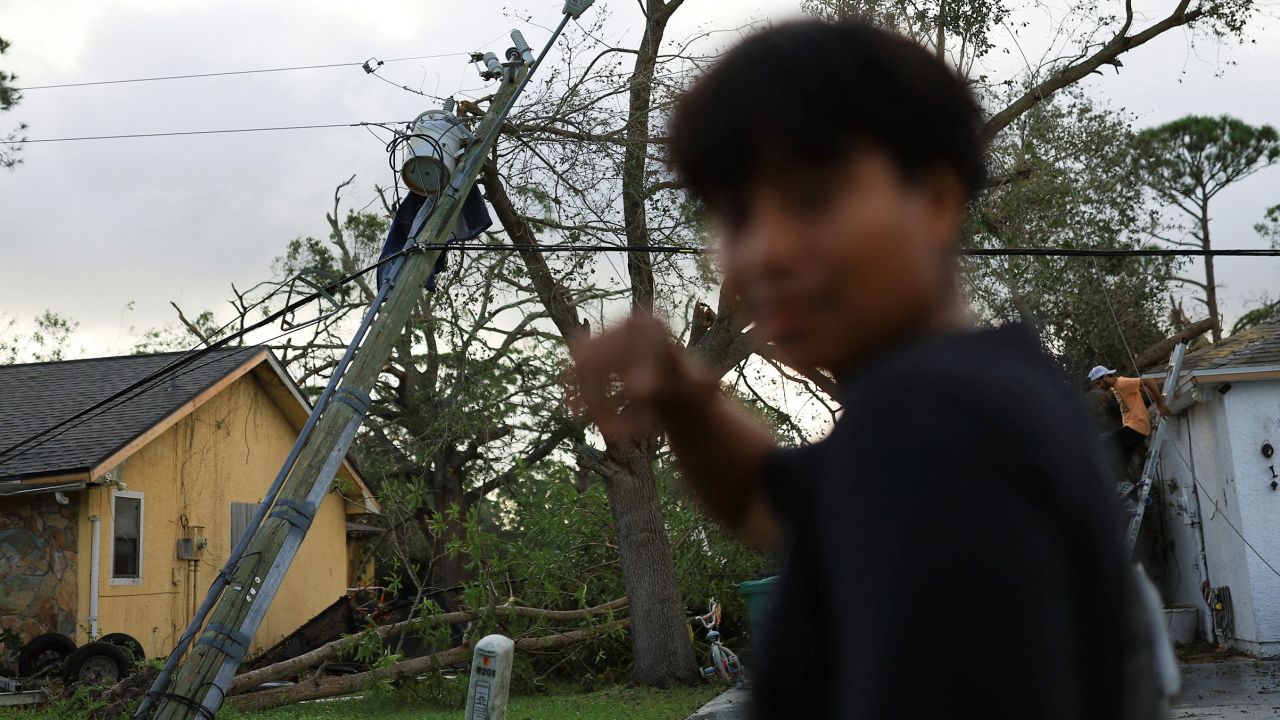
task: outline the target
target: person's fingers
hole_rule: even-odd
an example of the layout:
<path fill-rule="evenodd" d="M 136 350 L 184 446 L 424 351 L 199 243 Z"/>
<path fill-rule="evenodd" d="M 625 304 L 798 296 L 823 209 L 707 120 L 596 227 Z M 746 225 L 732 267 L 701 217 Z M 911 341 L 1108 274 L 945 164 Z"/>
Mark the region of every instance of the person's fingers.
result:
<path fill-rule="evenodd" d="M 616 378 L 622 373 L 629 354 L 628 349 L 629 342 L 626 336 L 615 331 L 609 331 L 590 339 L 576 342 L 570 348 L 573 364 L 569 374 L 571 407 L 587 414 L 603 431 L 606 427 L 613 432 L 620 404 L 619 400 L 612 391 Z"/>
<path fill-rule="evenodd" d="M 572 410 L 585 413 L 605 436 L 611 438 L 634 437 L 649 427 L 653 420 L 651 404 L 662 394 L 671 392 L 670 384 L 677 381 L 669 332 L 664 324 L 648 315 L 636 314 L 609 330 L 592 337 L 578 340 L 569 347 L 573 365 L 569 375 L 569 403 Z"/>

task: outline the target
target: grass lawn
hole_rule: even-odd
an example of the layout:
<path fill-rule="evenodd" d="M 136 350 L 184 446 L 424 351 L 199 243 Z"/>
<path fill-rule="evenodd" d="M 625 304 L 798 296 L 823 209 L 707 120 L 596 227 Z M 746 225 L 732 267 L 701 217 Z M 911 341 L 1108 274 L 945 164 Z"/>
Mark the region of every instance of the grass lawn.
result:
<path fill-rule="evenodd" d="M 666 691 L 644 688 L 614 688 L 583 694 L 559 694 L 535 696 L 513 696 L 509 702 L 507 720 L 682 720 L 723 690 L 723 686 L 700 685 Z M 464 713 L 460 710 L 440 710 L 424 704 L 358 699 L 316 702 L 254 713 L 219 712 L 219 720 L 382 720 L 460 720 Z"/>

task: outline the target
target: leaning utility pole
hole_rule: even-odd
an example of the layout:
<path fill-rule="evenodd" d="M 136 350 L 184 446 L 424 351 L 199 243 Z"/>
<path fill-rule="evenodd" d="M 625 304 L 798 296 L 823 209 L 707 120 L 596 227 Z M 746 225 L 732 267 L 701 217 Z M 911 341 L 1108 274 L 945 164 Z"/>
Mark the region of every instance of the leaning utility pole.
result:
<path fill-rule="evenodd" d="M 345 456 L 368 409 L 372 389 L 401 334 L 438 259 L 504 121 L 527 82 L 570 20 L 578 18 L 594 0 L 566 0 L 562 21 L 536 60 L 517 30 L 512 36 L 516 46 L 507 52 L 507 63 L 499 63 L 492 53 L 480 57 L 489 69 L 486 76 L 500 79 L 501 84 L 450 179 L 434 202 L 425 203 L 409 231 L 409 246 L 426 245 L 396 260 L 362 323 L 251 525 L 257 529 L 240 540 L 134 717 L 139 720 L 154 709 L 157 720 L 210 719 L 217 712 L 253 638 Z M 197 633 L 201 635 L 180 669 L 178 663 Z"/>

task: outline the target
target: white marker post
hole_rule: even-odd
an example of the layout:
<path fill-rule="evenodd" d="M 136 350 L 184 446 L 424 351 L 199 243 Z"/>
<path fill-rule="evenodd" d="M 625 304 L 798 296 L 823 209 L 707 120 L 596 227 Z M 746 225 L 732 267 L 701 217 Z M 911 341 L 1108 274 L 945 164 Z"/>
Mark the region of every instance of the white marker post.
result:
<path fill-rule="evenodd" d="M 502 635 L 494 634 L 485 637 L 476 644 L 473 655 L 465 716 L 465 720 L 505 720 L 514 652 L 514 641 Z"/>

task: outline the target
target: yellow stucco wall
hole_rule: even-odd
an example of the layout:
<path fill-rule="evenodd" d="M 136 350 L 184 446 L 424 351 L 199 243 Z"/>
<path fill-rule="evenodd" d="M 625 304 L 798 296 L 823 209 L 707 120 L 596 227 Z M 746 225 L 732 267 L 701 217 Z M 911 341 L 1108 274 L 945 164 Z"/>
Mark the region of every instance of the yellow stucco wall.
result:
<path fill-rule="evenodd" d="M 120 474 L 126 491 L 143 493 L 142 579 L 131 585 L 111 580 L 111 487 L 95 486 L 83 491 L 80 514 L 79 615 L 78 643 L 87 642 L 90 594 L 91 515 L 101 516 L 99 636 L 123 631 L 141 642 L 148 657 L 167 655 L 231 550 L 231 502 L 259 503 L 296 438 L 296 429 L 266 391 L 257 372 L 239 378 L 127 459 Z M 256 637 L 251 652 L 272 645 L 346 592 L 347 580 L 346 500 L 332 491 L 327 496 Z M 187 526 L 202 526 L 208 544 L 198 564 L 177 559 L 177 543 L 184 535 L 184 519 Z M 338 477 L 351 481 L 345 468 Z"/>

